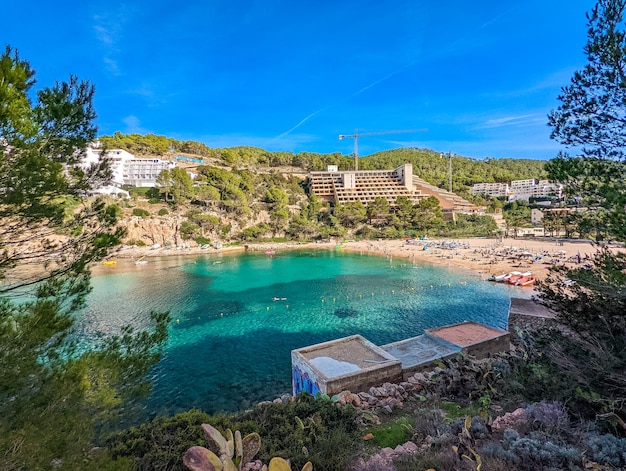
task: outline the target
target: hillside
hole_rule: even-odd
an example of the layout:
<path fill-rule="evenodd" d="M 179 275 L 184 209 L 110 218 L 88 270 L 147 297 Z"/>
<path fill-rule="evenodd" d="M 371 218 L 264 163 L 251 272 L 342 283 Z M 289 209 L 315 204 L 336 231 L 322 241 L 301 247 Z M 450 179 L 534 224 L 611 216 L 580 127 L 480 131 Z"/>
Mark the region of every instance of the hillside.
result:
<path fill-rule="evenodd" d="M 399 212 L 393 212 L 388 208 L 368 208 L 348 205 L 334 208 L 322 203 L 305 191 L 306 172 L 326 169 L 328 165 L 337 165 L 341 171 L 354 168 L 353 158 L 338 153 L 328 154 L 280 152 L 271 152 L 252 147 L 237 147 L 214 150 L 199 142 L 180 141 L 162 136 L 117 133 L 112 136 L 102 136 L 99 141 L 107 148 L 122 148 L 138 156 L 175 160 L 179 156 L 202 160 L 203 164 L 177 160 L 178 164 L 195 173 L 195 181 L 179 176 L 171 180 L 171 189 L 157 188 L 147 191 L 131 190 L 135 198 L 123 205 L 124 225 L 127 230 L 127 243 L 177 245 L 189 240 L 198 244 L 256 241 L 275 239 L 299 240 L 326 239 L 332 237 L 392 238 L 421 235 L 444 236 L 491 236 L 497 229 L 490 217 L 468 216 L 450 224 L 442 219 L 441 208 L 425 203 L 419 208 L 405 208 Z M 506 182 L 517 179 L 545 178 L 544 161 L 507 159 L 493 160 L 477 160 L 455 155 L 452 159 L 453 191 L 477 205 L 488 206 L 494 201 L 471 196 L 467 190 L 476 182 Z M 449 161 L 433 150 L 412 148 L 405 148 L 381 152 L 360 158 L 360 169 L 392 169 L 408 162 L 412 164 L 414 175 L 427 183 L 447 189 Z"/>
<path fill-rule="evenodd" d="M 169 158 L 181 154 L 204 159 L 207 164 L 232 167 L 246 167 L 251 170 L 259 171 L 281 167 L 291 167 L 291 171 L 325 170 L 328 165 L 338 165 L 341 171 L 353 168 L 354 164 L 352 157 L 337 153 L 330 154 L 281 152 L 271 152 L 259 148 L 244 146 L 228 148 L 209 148 L 204 144 L 192 141 L 180 141 L 162 136 L 133 134 L 127 135 L 117 133 L 112 136 L 100 136 L 101 143 L 110 148 L 121 148 L 139 156 Z M 475 183 L 486 182 L 508 182 L 512 180 L 533 178 L 542 179 L 546 177 L 544 167 L 545 161 L 538 160 L 505 158 L 479 160 L 456 155 L 452 157 L 453 175 L 453 188 L 456 192 L 465 190 Z M 443 188 L 448 186 L 448 158 L 441 158 L 441 153 L 433 150 L 416 148 L 400 148 L 359 157 L 360 169 L 369 170 L 395 168 L 407 162 L 413 164 L 414 173 L 430 183 Z"/>

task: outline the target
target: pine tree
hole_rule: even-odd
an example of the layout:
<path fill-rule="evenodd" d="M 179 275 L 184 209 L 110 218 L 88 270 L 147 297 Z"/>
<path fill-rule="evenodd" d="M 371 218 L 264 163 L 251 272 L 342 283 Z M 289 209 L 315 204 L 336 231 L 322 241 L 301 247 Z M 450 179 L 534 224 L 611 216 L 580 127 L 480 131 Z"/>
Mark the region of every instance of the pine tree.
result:
<path fill-rule="evenodd" d="M 568 146 L 574 146 L 582 151 L 580 156 L 572 158 L 565 154 L 561 154 L 547 164 L 546 169 L 552 179 L 565 183 L 567 192 L 588 208 L 603 208 L 607 210 L 606 233 L 599 235 L 625 240 L 626 235 L 626 30 L 624 20 L 626 0 L 600 0 L 587 16 L 589 25 L 588 41 L 585 47 L 588 63 L 584 69 L 575 73 L 569 86 L 563 88 L 559 98 L 561 105 L 549 114 L 549 124 L 552 128 L 552 138 Z M 588 223 L 582 218 L 580 223 Z"/>
<path fill-rule="evenodd" d="M 129 327 L 117 334 L 104 337 L 89 351 L 79 350 L 73 330 L 76 311 L 83 306 L 90 287 L 89 263 L 103 258 L 123 234 L 114 228 L 118 207 L 106 205 L 103 200 L 83 197 L 94 181 L 107 177 L 106 163 L 87 169 L 76 166 L 97 133 L 93 122 L 96 116 L 92 104 L 94 86 L 75 77 L 33 94 L 34 72 L 27 61 L 21 59 L 17 51 L 7 47 L 0 59 L 0 290 L 0 469 L 45 469 L 62 466 L 66 469 L 83 469 L 97 429 L 103 427 L 127 401 L 147 389 L 146 372 L 159 356 L 156 347 L 166 339 L 167 314 L 153 314 L 153 330 L 136 333 Z"/>

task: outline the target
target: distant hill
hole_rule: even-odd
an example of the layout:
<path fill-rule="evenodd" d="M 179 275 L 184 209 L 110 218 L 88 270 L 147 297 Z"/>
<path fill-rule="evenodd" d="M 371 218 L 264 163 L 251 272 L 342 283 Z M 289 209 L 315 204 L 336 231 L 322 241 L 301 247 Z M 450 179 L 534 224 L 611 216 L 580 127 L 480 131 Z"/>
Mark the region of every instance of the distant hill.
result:
<path fill-rule="evenodd" d="M 252 171 L 270 168 L 289 167 L 305 171 L 324 170 L 330 165 L 337 165 L 340 170 L 348 170 L 354 167 L 353 158 L 339 153 L 323 154 L 304 152 L 271 152 L 256 147 L 242 146 L 227 148 L 210 148 L 202 143 L 191 141 L 181 141 L 163 136 L 131 134 L 126 135 L 118 132 L 111 136 L 103 136 L 99 138 L 103 145 L 110 148 L 121 148 L 139 156 L 171 157 L 177 153 L 204 158 L 207 164 L 240 168 L 244 167 Z M 516 159 L 508 158 L 479 160 L 455 155 L 452 159 L 453 170 L 452 175 L 454 191 L 464 193 L 475 183 L 486 182 L 509 182 L 513 180 L 534 178 L 539 180 L 547 177 L 544 169 L 545 161 L 526 159 Z M 364 170 L 387 169 L 394 168 L 406 163 L 412 163 L 414 174 L 426 181 L 441 188 L 448 188 L 448 158 L 442 158 L 440 153 L 430 149 L 410 148 L 400 148 L 381 152 L 359 158 L 359 168 Z"/>
<path fill-rule="evenodd" d="M 452 156 L 452 172 L 454 192 L 466 190 L 474 184 L 484 182 L 496 182 L 505 183 L 515 180 L 535 178 L 536 179 L 546 179 L 546 173 L 544 169 L 545 161 L 526 159 L 514 159 L 510 158 L 481 160 L 458 156 Z M 404 163 L 411 163 L 413 167 L 413 174 L 440 188 L 448 188 L 448 158 L 433 150 L 416 148 L 401 148 L 376 153 L 359 159 L 359 167 L 365 169 L 394 168 Z"/>

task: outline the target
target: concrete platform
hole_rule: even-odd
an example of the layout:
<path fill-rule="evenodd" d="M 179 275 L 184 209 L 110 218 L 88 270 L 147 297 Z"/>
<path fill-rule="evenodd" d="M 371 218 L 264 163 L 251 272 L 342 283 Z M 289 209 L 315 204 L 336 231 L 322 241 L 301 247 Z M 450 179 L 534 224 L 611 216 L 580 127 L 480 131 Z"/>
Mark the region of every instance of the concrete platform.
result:
<path fill-rule="evenodd" d="M 428 330 L 422 335 L 378 347 L 361 336 L 356 335 L 298 349 L 292 351 L 292 371 L 293 393 L 308 392 L 312 394 L 322 393 L 333 395 L 345 390 L 356 392 L 387 382 L 397 382 L 405 380 L 417 372 L 434 367 L 437 362 L 463 352 L 478 358 L 483 358 L 493 354 L 509 350 L 510 346 L 510 332 L 491 327 L 475 322 L 462 323 Z"/>
<path fill-rule="evenodd" d="M 424 334 L 419 336 L 407 339 L 381 346 L 381 348 L 397 359 L 401 361 L 403 372 L 416 372 L 431 364 L 437 360 L 444 359 L 461 351 L 461 347 L 439 339 L 434 338 L 430 335 Z"/>
<path fill-rule="evenodd" d="M 306 392 L 313 394 L 322 393 L 331 396 L 344 390 L 361 391 L 388 381 L 392 382 L 402 380 L 402 367 L 401 362 L 376 345 L 359 335 L 355 335 L 298 349 L 292 351 L 292 377 L 293 393 Z"/>

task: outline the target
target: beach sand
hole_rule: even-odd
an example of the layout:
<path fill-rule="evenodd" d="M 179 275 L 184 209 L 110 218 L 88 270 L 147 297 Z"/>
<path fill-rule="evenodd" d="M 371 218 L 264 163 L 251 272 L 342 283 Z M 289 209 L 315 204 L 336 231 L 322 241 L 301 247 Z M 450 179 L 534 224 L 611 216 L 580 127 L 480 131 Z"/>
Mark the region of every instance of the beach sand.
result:
<path fill-rule="evenodd" d="M 589 241 L 562 241 L 542 239 L 506 239 L 500 240 L 480 238 L 456 239 L 418 241 L 419 246 L 410 244 L 403 240 L 385 241 L 369 241 L 349 242 L 344 245 L 346 249 L 372 254 L 381 254 L 388 257 L 398 257 L 407 258 L 415 262 L 423 262 L 443 266 L 469 269 L 486 279 L 490 276 L 505 274 L 512 271 L 531 272 L 536 279 L 543 279 L 548 272 L 549 267 L 555 264 L 570 264 L 578 263 L 578 255 L 581 262 L 595 253 L 596 249 Z"/>
<path fill-rule="evenodd" d="M 333 241 L 321 243 L 274 243 L 260 244 L 252 243 L 240 246 L 227 246 L 219 249 L 194 247 L 190 248 L 159 248 L 154 250 L 148 247 L 135 247 L 118 250 L 110 259 L 148 260 L 153 257 L 169 258 L 249 251 L 264 252 L 270 250 L 277 251 L 300 249 L 335 249 L 337 245 L 341 245 L 342 249 L 367 255 L 382 256 L 393 259 L 406 259 L 414 263 L 424 263 L 472 270 L 485 279 L 492 275 L 504 274 L 512 271 L 531 272 L 536 279 L 543 279 L 553 264 L 572 264 L 583 263 L 596 252 L 596 247 L 589 241 L 550 239 L 503 239 L 470 238 L 466 239 L 442 239 L 417 241 L 395 240 L 369 240 L 341 242 Z"/>

